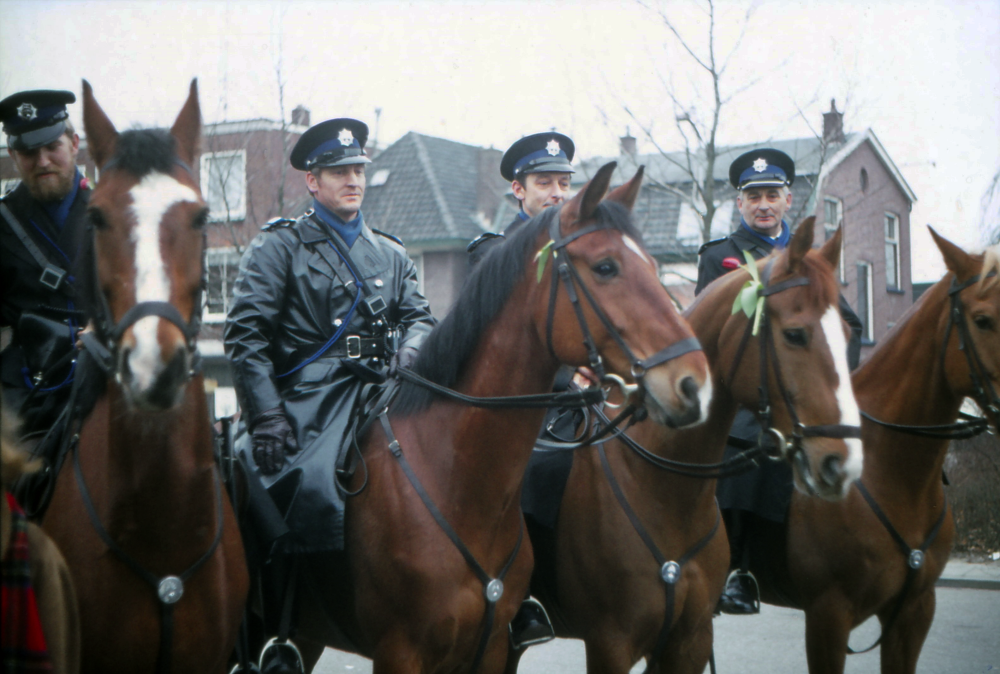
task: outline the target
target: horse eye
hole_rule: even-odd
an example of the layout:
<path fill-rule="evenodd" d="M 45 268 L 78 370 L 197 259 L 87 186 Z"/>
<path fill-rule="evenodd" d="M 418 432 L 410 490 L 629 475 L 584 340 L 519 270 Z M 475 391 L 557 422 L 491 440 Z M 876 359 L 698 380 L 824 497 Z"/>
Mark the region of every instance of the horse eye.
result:
<path fill-rule="evenodd" d="M 981 314 L 974 317 L 973 321 L 977 327 L 983 330 L 988 330 L 992 329 L 993 325 L 993 321 L 989 316 Z"/>
<path fill-rule="evenodd" d="M 108 225 L 101 212 L 97 208 L 88 209 L 88 215 L 93 226 L 99 229 L 105 229 Z"/>
<path fill-rule="evenodd" d="M 790 346 L 799 347 L 805 347 L 808 342 L 806 331 L 800 327 L 795 329 L 787 329 L 783 331 L 783 333 L 785 340 Z"/>
<path fill-rule="evenodd" d="M 609 279 L 615 277 L 619 272 L 618 265 L 612 260 L 606 259 L 599 262 L 592 267 L 592 271 L 598 276 L 604 279 Z"/>
<path fill-rule="evenodd" d="M 196 229 L 202 229 L 206 225 L 208 218 L 208 209 L 203 209 L 196 215 L 192 223 L 192 227 Z"/>

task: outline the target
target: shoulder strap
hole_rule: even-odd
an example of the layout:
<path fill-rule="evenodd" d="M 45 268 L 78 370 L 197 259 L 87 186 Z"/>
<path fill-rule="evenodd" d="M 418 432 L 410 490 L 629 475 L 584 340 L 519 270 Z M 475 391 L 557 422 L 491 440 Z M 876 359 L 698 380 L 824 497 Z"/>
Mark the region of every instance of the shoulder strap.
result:
<path fill-rule="evenodd" d="M 370 287 L 354 263 L 349 251 L 339 236 L 334 232 L 330 232 L 329 243 L 336 248 L 342 260 L 349 269 L 358 283 L 359 291 L 362 295 L 364 304 L 368 310 L 369 318 L 374 318 L 381 314 L 387 307 L 385 300 L 379 293 L 373 293 Z"/>
<path fill-rule="evenodd" d="M 51 262 L 37 246 L 5 203 L 0 202 L 0 212 L 14 233 L 37 263 L 43 270 L 40 279 L 40 283 L 54 291 L 59 290 L 67 273 L 65 270 Z"/>

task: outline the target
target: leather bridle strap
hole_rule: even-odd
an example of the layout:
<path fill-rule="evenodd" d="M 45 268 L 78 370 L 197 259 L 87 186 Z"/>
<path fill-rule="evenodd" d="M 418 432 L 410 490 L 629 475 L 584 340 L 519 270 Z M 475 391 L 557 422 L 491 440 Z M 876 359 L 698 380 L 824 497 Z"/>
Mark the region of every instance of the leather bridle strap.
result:
<path fill-rule="evenodd" d="M 111 336 L 115 343 L 121 339 L 125 331 L 140 320 L 147 317 L 156 316 L 168 320 L 181 330 L 186 342 L 190 343 L 197 336 L 190 333 L 192 327 L 185 321 L 176 307 L 169 302 L 157 301 L 148 301 L 135 304 L 125 313 L 115 328 Z"/>
<path fill-rule="evenodd" d="M 965 316 L 960 296 L 963 290 L 980 281 L 980 275 L 976 275 L 960 284 L 954 278 L 949 293 L 951 300 L 951 314 L 942 348 L 941 357 L 942 371 L 944 367 L 945 353 L 950 336 L 952 325 L 956 325 L 959 339 L 959 350 L 965 353 L 973 388 L 973 397 L 979 405 L 987 419 L 992 418 L 994 425 L 1000 425 L 1000 399 L 988 375 L 988 371 L 983 364 L 971 336 Z M 987 274 L 987 278 L 996 276 L 997 272 L 993 271 Z"/>
<path fill-rule="evenodd" d="M 445 398 L 475 407 L 491 409 L 532 408 L 549 408 L 553 407 L 580 408 L 603 402 L 605 393 L 599 386 L 576 391 L 567 391 L 554 393 L 531 394 L 512 396 L 480 397 L 464 394 L 429 380 L 410 369 L 399 367 L 396 371 L 400 379 L 425 388 Z"/>
<path fill-rule="evenodd" d="M 520 526 L 516 545 L 496 578 L 491 578 L 451 526 L 428 494 L 403 453 L 400 445 L 394 434 L 385 408 L 377 415 L 387 439 L 389 451 L 399 464 L 401 468 L 434 520 L 459 551 L 472 572 L 483 585 L 483 592 L 486 604 L 481 638 L 469 672 L 474 673 L 478 670 L 492 631 L 497 602 L 504 594 L 503 580 L 510 569 L 519 552 L 523 540 L 524 528 L 523 516 L 519 518 Z"/>
<path fill-rule="evenodd" d="M 603 446 L 599 446 L 598 451 L 604 473 L 615 496 L 634 529 L 652 555 L 659 567 L 659 574 L 665 585 L 666 600 L 665 615 L 654 649 L 647 660 L 646 674 L 657 669 L 660 656 L 665 648 L 668 636 L 673 623 L 676 589 L 676 585 L 680 580 L 684 565 L 694 557 L 713 539 L 719 528 L 721 514 L 716 500 L 717 517 L 711 530 L 696 543 L 676 561 L 668 561 L 656 544 L 629 503 L 620 485 L 614 476 Z"/>
<path fill-rule="evenodd" d="M 107 548 L 138 576 L 153 588 L 157 595 L 160 607 L 160 638 L 155 671 L 158 674 L 168 674 L 171 670 L 174 605 L 183 597 L 185 582 L 212 557 L 220 542 L 224 527 L 220 478 L 216 467 L 213 462 L 213 472 L 214 498 L 216 506 L 216 534 L 210 546 L 189 568 L 177 576 L 171 575 L 160 578 L 148 571 L 118 545 L 103 526 L 91 498 L 83 476 L 79 458 L 79 436 L 74 438 L 72 449 L 75 478 L 85 508 L 94 529 Z"/>
<path fill-rule="evenodd" d="M 890 630 L 898 617 L 909 589 L 912 585 L 919 570 L 924 565 L 926 551 L 934 542 L 944 522 L 948 509 L 947 496 L 944 494 L 944 505 L 940 515 L 928 534 L 920 548 L 910 548 L 859 478 L 855 483 L 859 491 L 873 512 L 890 535 L 906 559 L 907 565 L 906 578 L 892 611 L 887 620 L 883 622 L 881 633 L 876 642 L 864 650 L 856 651 L 848 645 L 846 650 L 850 654 L 859 654 L 868 652 L 879 646 L 886 632 Z"/>

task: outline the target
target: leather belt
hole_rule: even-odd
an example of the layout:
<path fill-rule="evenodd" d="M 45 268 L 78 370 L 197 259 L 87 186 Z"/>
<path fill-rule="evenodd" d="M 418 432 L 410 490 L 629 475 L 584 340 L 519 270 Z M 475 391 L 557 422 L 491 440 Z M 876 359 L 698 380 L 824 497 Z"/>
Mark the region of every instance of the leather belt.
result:
<path fill-rule="evenodd" d="M 358 335 L 346 335 L 340 339 L 323 354 L 321 358 L 345 358 L 356 359 L 366 357 L 384 357 L 386 352 L 384 337 L 362 337 Z"/>

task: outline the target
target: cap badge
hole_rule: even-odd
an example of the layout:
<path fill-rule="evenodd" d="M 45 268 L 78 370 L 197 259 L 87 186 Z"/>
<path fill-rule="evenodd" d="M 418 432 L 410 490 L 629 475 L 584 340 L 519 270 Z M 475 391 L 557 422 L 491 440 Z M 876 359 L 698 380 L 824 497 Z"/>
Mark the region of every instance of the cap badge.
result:
<path fill-rule="evenodd" d="M 757 172 L 762 172 L 766 170 L 768 166 L 767 161 L 763 158 L 758 158 L 753 164 L 753 169 Z"/>
<path fill-rule="evenodd" d="M 344 146 L 348 146 L 352 145 L 354 141 L 354 137 L 350 129 L 345 128 L 340 131 L 338 138 L 339 142 Z"/>
<path fill-rule="evenodd" d="M 552 156 L 556 156 L 560 153 L 561 149 L 558 141 L 554 140 L 550 140 L 546 146 L 546 150 L 548 154 Z"/>
<path fill-rule="evenodd" d="M 37 114 L 37 109 L 33 104 L 26 102 L 20 105 L 17 110 L 19 118 L 25 121 L 30 121 L 36 118 Z"/>

